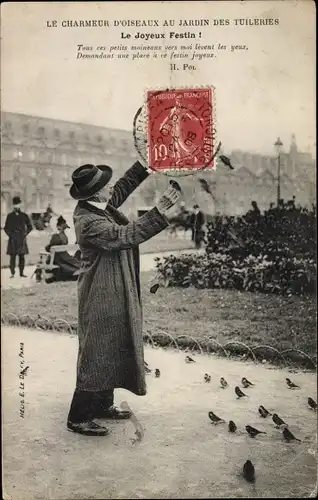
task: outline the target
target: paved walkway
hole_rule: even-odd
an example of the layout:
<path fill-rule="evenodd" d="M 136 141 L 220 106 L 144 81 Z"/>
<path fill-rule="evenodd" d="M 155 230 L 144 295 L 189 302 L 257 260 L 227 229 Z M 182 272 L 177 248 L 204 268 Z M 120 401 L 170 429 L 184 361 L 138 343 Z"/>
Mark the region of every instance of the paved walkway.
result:
<path fill-rule="evenodd" d="M 307 497 L 314 489 L 317 475 L 316 462 L 314 454 L 317 417 L 306 405 L 307 396 L 317 399 L 315 374 L 282 370 L 205 355 L 195 355 L 196 364 L 185 364 L 185 354 L 177 351 L 145 347 L 145 357 L 151 368 L 161 368 L 161 378 L 148 375 L 148 396 L 138 397 L 119 389 L 116 394 L 117 405 L 126 399 L 144 428 L 144 436 L 141 442 L 133 444 L 134 428 L 131 422 L 110 422 L 111 435 L 101 438 L 90 438 L 67 432 L 65 422 L 75 381 L 75 366 L 77 350 L 77 338 L 68 334 L 4 327 L 2 331 L 3 442 L 3 471 L 4 498 L 18 500 L 132 498 L 226 498 Z M 262 420 L 257 411 L 259 403 L 276 412 L 290 425 L 290 429 L 302 442 L 286 443 L 270 419 Z M 257 479 L 255 488 L 238 476 L 246 459 L 251 459 L 255 466 Z M 228 434 L 227 424 L 212 426 L 206 414 L 211 410 L 226 420 L 233 419 L 239 428 L 236 434 Z M 243 375 L 257 385 L 245 391 L 249 397 L 237 401 L 232 388 L 240 382 Z M 249 438 L 244 431 L 246 423 L 268 432 L 254 439 Z M 287 375 L 302 388 L 294 391 L 287 389 L 285 381 Z M 24 418 L 20 417 L 21 399 L 19 385 L 24 381 Z M 30 369 L 23 380 L 19 379 L 20 360 Z M 218 382 L 221 375 L 230 383 L 228 389 L 222 390 Z M 204 384 L 203 377 L 206 372 L 212 376 L 211 384 Z"/>
<path fill-rule="evenodd" d="M 27 278 L 22 278 L 17 274 L 12 280 L 10 277 L 10 270 L 7 268 L 1 270 L 1 286 L 3 289 L 16 288 L 20 288 L 34 286 L 36 283 L 35 276 L 31 277 L 35 270 L 35 266 L 26 266 L 25 271 Z M 171 255 L 175 255 L 198 253 L 204 253 L 204 249 L 199 250 L 192 249 L 188 250 L 181 250 L 162 252 L 145 254 L 141 254 L 140 261 L 141 259 L 141 271 L 149 271 L 155 268 L 155 258 L 160 257 Z"/>

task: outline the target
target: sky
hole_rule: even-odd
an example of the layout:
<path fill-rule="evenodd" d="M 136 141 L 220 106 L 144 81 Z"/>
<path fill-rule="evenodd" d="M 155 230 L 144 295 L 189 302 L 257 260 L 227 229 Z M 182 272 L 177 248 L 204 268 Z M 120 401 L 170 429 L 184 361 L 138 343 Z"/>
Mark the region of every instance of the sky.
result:
<path fill-rule="evenodd" d="M 137 110 L 143 103 L 146 89 L 214 86 L 216 94 L 216 120 L 217 135 L 225 150 L 237 149 L 273 154 L 273 145 L 279 135 L 287 151 L 294 132 L 300 150 L 315 153 L 315 7 L 313 2 L 305 0 L 296 1 L 267 1 L 237 2 L 116 2 L 10 3 L 2 5 L 1 28 L 1 106 L 3 110 L 132 131 L 133 118 Z M 215 52 L 216 57 L 195 62 L 196 71 L 170 71 L 170 60 L 160 59 L 141 60 L 95 59 L 76 59 L 77 43 L 92 46 L 111 46 L 137 44 L 137 40 L 121 39 L 121 33 L 164 33 L 168 36 L 170 31 L 200 33 L 202 38 L 194 40 L 155 40 L 138 42 L 145 44 L 180 44 L 199 43 L 203 45 L 226 45 L 229 49 Z M 110 27 L 74 28 L 60 26 L 63 20 L 95 20 L 108 20 Z M 279 24 L 272 26 L 234 26 L 236 18 L 245 19 L 279 18 Z M 199 27 L 176 27 L 180 20 L 207 19 L 211 23 L 229 18 L 230 24 Z M 157 20 L 160 27 L 115 27 L 114 20 Z M 230 47 L 234 45 L 247 45 L 248 50 L 231 52 Z M 161 26 L 164 20 L 175 20 L 175 28 Z M 57 28 L 47 27 L 53 20 L 57 21 Z"/>

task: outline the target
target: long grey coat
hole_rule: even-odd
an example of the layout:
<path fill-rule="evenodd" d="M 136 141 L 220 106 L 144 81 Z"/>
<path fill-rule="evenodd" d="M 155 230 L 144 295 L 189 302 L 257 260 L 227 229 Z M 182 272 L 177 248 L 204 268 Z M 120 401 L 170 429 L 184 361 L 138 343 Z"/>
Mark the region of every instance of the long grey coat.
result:
<path fill-rule="evenodd" d="M 74 211 L 74 222 L 77 241 L 82 252 L 81 270 L 78 281 L 78 327 L 79 347 L 77 367 L 77 389 L 84 391 L 101 391 L 109 389 L 124 388 L 138 395 L 146 395 L 142 330 L 142 313 L 140 295 L 139 266 L 139 254 L 138 245 L 159 233 L 169 225 L 167 220 L 155 207 L 132 223 L 117 209 L 148 175 L 147 171 L 137 161 L 115 185 L 112 198 L 104 211 L 84 201 L 80 201 Z"/>
<path fill-rule="evenodd" d="M 13 211 L 7 215 L 4 230 L 8 237 L 7 254 L 10 255 L 25 255 L 29 253 L 26 237 L 31 232 L 33 228 L 30 220 L 27 214 L 21 211 L 17 212 Z"/>

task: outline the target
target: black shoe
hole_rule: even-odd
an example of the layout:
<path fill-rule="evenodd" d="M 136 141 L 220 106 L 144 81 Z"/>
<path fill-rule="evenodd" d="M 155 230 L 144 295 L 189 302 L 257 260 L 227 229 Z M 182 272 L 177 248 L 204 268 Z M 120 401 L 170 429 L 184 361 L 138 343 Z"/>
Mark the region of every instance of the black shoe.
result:
<path fill-rule="evenodd" d="M 10 279 L 14 278 L 16 276 L 13 274 L 11 274 Z"/>
<path fill-rule="evenodd" d="M 22 273 L 21 275 L 20 273 L 20 277 L 25 278 L 28 276 Z"/>
<path fill-rule="evenodd" d="M 107 408 L 100 408 L 97 412 L 94 418 L 98 418 L 103 419 L 103 418 L 108 419 L 120 420 L 127 419 L 131 418 L 132 414 L 132 412 L 126 410 L 122 410 L 117 407 L 113 405 Z"/>
<path fill-rule="evenodd" d="M 103 427 L 92 421 L 82 422 L 78 423 L 74 423 L 68 420 L 67 425 L 67 429 L 70 431 L 89 436 L 105 436 L 109 434 L 109 429 Z"/>

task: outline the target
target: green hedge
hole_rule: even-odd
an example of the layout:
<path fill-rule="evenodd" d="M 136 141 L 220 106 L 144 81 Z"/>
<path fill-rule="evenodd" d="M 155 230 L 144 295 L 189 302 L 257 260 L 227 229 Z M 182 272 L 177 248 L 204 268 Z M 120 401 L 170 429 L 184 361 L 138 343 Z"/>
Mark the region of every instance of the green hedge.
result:
<path fill-rule="evenodd" d="M 241 260 L 233 260 L 232 255 L 218 254 L 192 255 L 183 255 L 179 257 L 171 256 L 157 259 L 157 269 L 162 277 L 169 280 L 169 285 L 183 287 L 194 286 L 198 288 L 222 288 L 290 295 L 314 294 L 316 287 L 316 264 L 314 259 L 281 258 L 276 261 L 269 261 L 263 256 L 248 256 Z"/>

